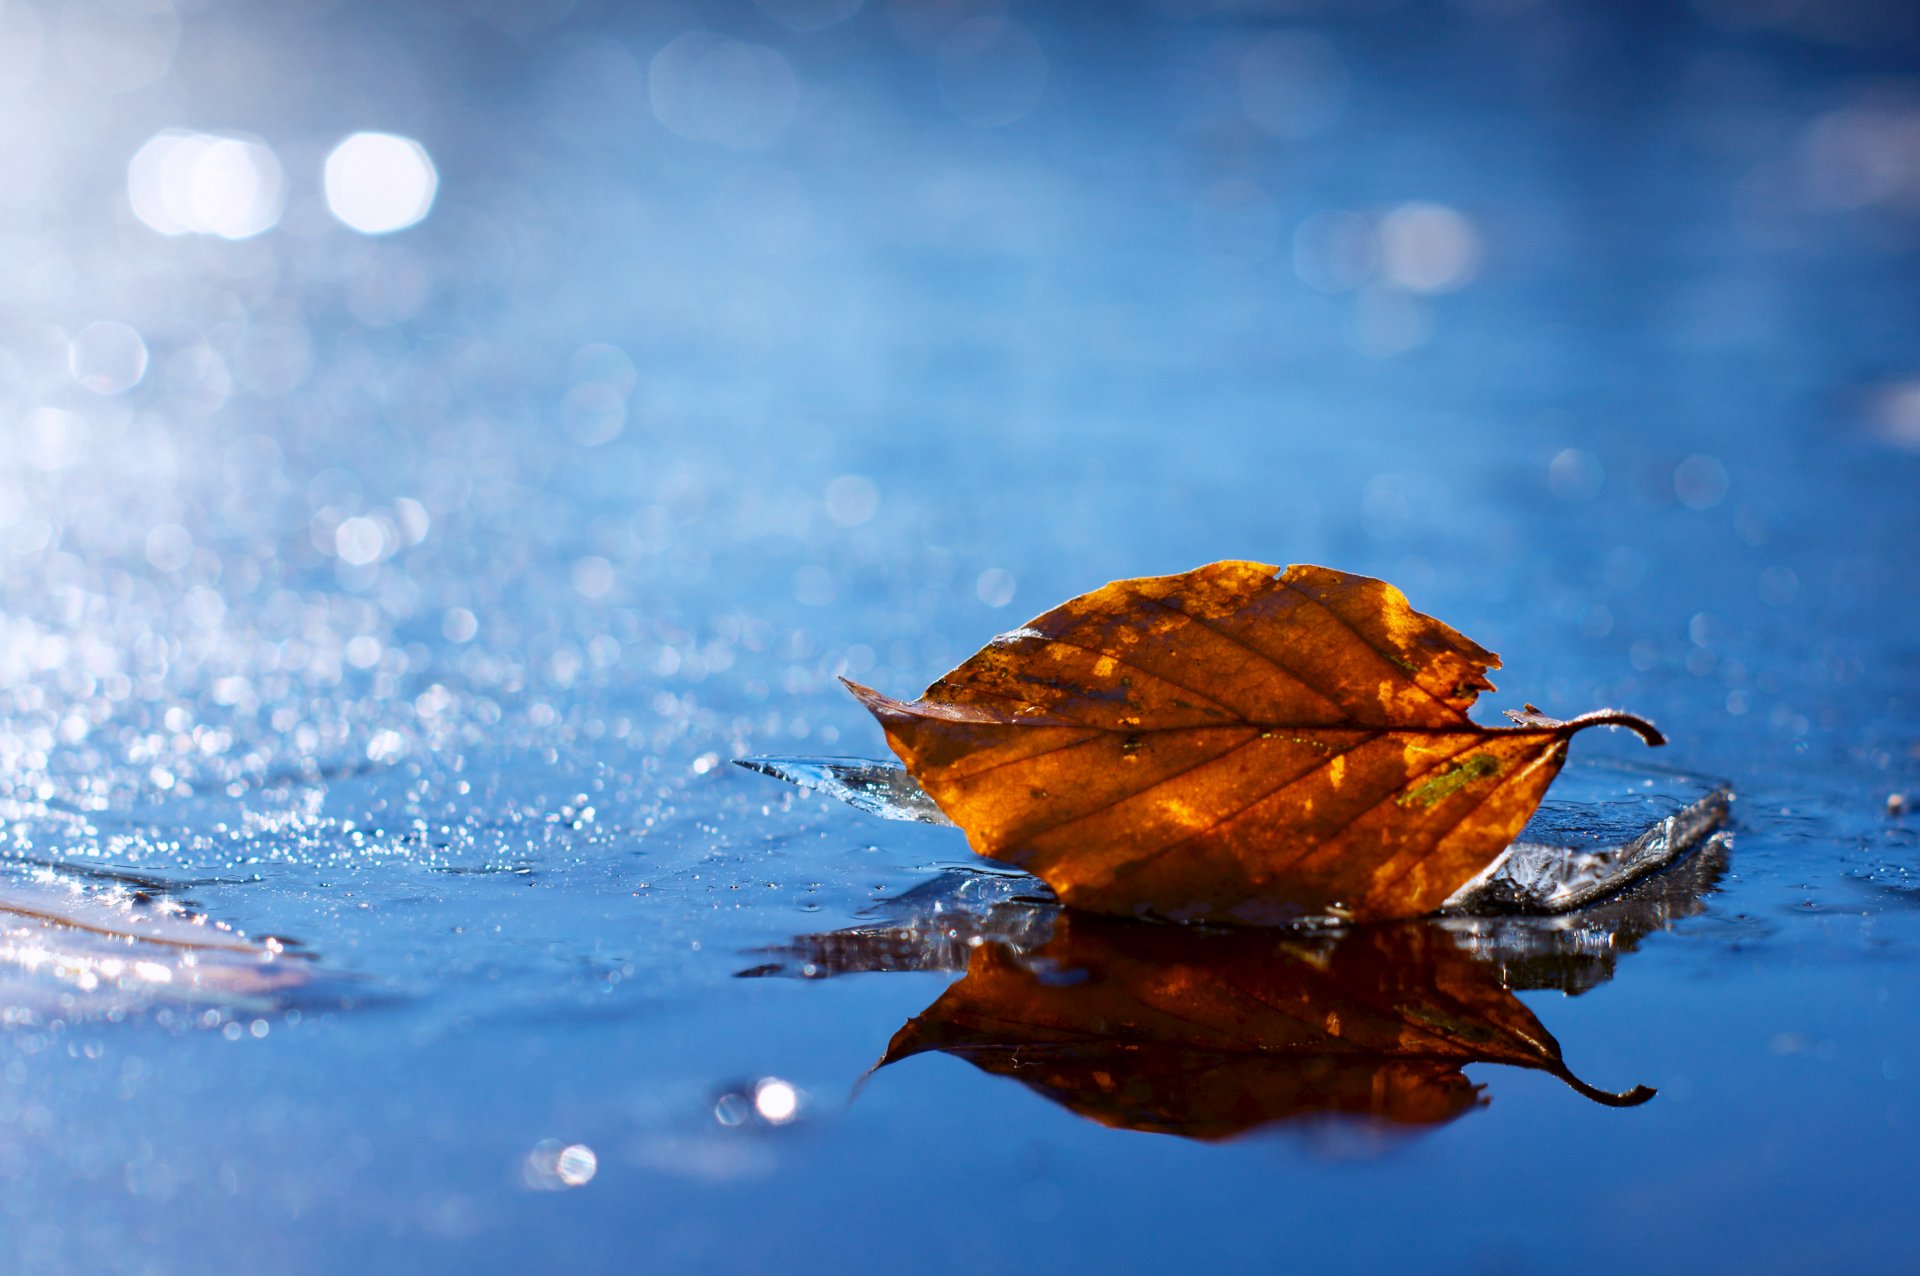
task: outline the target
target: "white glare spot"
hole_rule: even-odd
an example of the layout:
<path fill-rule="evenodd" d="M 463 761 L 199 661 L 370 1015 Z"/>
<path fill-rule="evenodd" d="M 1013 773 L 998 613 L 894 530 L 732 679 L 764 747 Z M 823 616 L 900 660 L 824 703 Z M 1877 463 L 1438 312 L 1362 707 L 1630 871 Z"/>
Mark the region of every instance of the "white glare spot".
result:
<path fill-rule="evenodd" d="M 976 583 L 976 593 L 978 598 L 989 607 L 999 608 L 1010 603 L 1015 593 L 1016 579 L 1007 571 L 997 567 L 988 569 L 980 574 Z"/>
<path fill-rule="evenodd" d="M 543 1140 L 530 1151 L 523 1166 L 523 1180 L 527 1186 L 539 1190 L 555 1191 L 584 1186 L 597 1174 L 598 1160 L 594 1150 L 585 1144 L 560 1145 L 557 1140 Z"/>
<path fill-rule="evenodd" d="M 1383 221 L 1380 228 L 1382 263 L 1386 277 L 1401 287 L 1423 294 L 1453 291 L 1471 280 L 1478 271 L 1481 256 L 1480 241 L 1470 222 L 1456 210 L 1431 203 L 1411 203 L 1395 209 Z"/>
<path fill-rule="evenodd" d="M 996 635 L 990 641 L 991 645 L 1002 646 L 1013 645 L 1030 640 L 1046 640 L 1046 634 L 1039 630 L 1025 626 Z"/>
<path fill-rule="evenodd" d="M 358 669 L 370 669 L 379 664 L 383 653 L 379 640 L 369 634 L 361 634 L 350 639 L 346 646 L 346 656 L 349 664 Z M 392 735 L 390 731 L 381 734 Z"/>
<path fill-rule="evenodd" d="M 128 196 L 135 215 L 149 227 L 165 235 L 206 234 L 237 240 L 260 234 L 278 223 L 284 206 L 286 190 L 284 173 L 273 151 L 257 138 L 199 133 L 169 128 L 149 139 L 128 163 Z"/>
<path fill-rule="evenodd" d="M 442 633 L 449 640 L 456 643 L 465 643 L 472 640 L 477 634 L 478 622 L 474 613 L 465 608 L 452 608 L 445 613 L 442 620 Z"/>
<path fill-rule="evenodd" d="M 799 83 L 784 56 L 771 48 L 697 30 L 685 32 L 666 45 L 651 61 L 649 96 L 656 117 L 669 130 L 689 140 L 714 143 L 737 151 L 764 148 L 778 139 L 790 125 L 798 105 Z"/>
<path fill-rule="evenodd" d="M 429 214 L 437 189 L 437 172 L 426 150 L 414 139 L 386 133 L 362 132 L 346 138 L 328 155 L 324 167 L 324 187 L 329 210 L 342 222 L 365 235 L 389 233 L 416 224 Z"/>
<path fill-rule="evenodd" d="M 799 1106 L 799 1094 L 792 1085 L 776 1078 L 766 1078 L 757 1083 L 754 1092 L 754 1107 L 761 1118 L 773 1125 L 783 1125 L 792 1121 L 797 1114 Z"/>
<path fill-rule="evenodd" d="M 73 339 L 69 347 L 69 366 L 71 374 L 80 385 L 98 395 L 115 395 L 130 389 L 142 379 L 148 364 L 148 351 L 139 333 L 125 324 L 109 321 L 91 323 Z"/>
<path fill-rule="evenodd" d="M 582 1144 L 572 1144 L 562 1149 L 556 1159 L 555 1172 L 562 1183 L 569 1187 L 583 1186 L 594 1178 L 597 1172 L 597 1156 L 591 1148 Z"/>
<path fill-rule="evenodd" d="M 372 518 L 362 516 L 347 519 L 340 523 L 334 534 L 335 552 L 340 559 L 353 566 L 365 566 L 378 561 L 387 555 L 389 547 L 385 531 L 380 522 Z"/>

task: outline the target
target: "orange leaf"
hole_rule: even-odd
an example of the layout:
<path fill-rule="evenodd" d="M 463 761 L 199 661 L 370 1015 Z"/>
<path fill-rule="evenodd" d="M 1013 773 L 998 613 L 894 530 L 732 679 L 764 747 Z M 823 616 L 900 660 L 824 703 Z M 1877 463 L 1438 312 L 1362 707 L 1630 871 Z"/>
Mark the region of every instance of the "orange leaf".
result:
<path fill-rule="evenodd" d="M 1481 727 L 1466 716 L 1499 659 L 1439 621 L 1418 612 L 1388 583 L 1320 567 L 1223 561 L 1179 575 L 1121 581 L 1071 600 L 991 643 L 908 704 L 848 682 L 885 729 L 890 746 L 977 852 L 1038 874 L 1067 905 L 1103 913 L 1270 925 L 1315 916 L 1372 920 L 1430 913 L 1496 858 L 1525 824 L 1565 759 L 1569 736 L 1593 724 L 1627 725 L 1655 745 L 1665 741 L 1646 721 L 1608 710 L 1558 722 L 1529 707 L 1508 728 Z"/>

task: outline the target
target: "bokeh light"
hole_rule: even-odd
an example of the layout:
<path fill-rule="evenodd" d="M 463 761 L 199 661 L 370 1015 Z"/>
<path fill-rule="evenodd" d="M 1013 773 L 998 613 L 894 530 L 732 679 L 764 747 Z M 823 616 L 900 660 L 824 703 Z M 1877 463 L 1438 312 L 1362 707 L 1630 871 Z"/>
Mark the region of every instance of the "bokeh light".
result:
<path fill-rule="evenodd" d="M 127 168 L 128 195 L 135 215 L 149 227 L 165 235 L 202 234 L 231 239 L 245 239 L 271 229 L 281 217 L 286 195 L 285 175 L 273 151 L 257 138 L 168 129 L 154 136 L 135 153 Z"/>
<path fill-rule="evenodd" d="M 346 138 L 328 154 L 324 167 L 324 188 L 328 207 L 335 217 L 356 231 L 371 235 L 391 233 L 421 222 L 430 212 L 438 187 L 438 173 L 424 146 L 413 139 L 388 133 L 360 132 Z"/>
<path fill-rule="evenodd" d="M 1342 114 L 1348 91 L 1348 76 L 1344 63 L 1330 41 L 1318 34 L 1284 31 L 1261 36 L 1243 55 L 1240 65 L 1240 98 L 1248 120 L 1265 132 L 1281 138 L 1306 138 L 1327 129 Z"/>
<path fill-rule="evenodd" d="M 683 138 L 739 150 L 756 150 L 773 144 L 789 129 L 799 101 L 799 82 L 784 55 L 772 48 L 696 29 L 677 36 L 657 53 L 650 64 L 649 100 L 660 123 Z"/>
<path fill-rule="evenodd" d="M 1384 218 L 1380 227 L 1381 261 L 1384 274 L 1398 286 L 1420 293 L 1452 292 L 1471 280 L 1480 268 L 1480 240 L 1466 217 L 1454 209 L 1431 203 L 1411 203 L 1395 209 Z"/>
<path fill-rule="evenodd" d="M 846 1122 L 782 1076 L 812 1068 L 834 1113 L 880 1022 L 861 980 L 778 992 L 730 978 L 750 950 L 855 920 L 966 853 L 736 775 L 743 754 L 887 756 L 882 736 L 835 676 L 907 693 L 1028 615 L 1099 581 L 1241 556 L 1327 562 L 1382 577 L 1513 658 L 1512 690 L 1557 713 L 1619 703 L 1676 725 L 1672 761 L 1738 773 L 1754 839 L 1790 803 L 1813 869 L 1730 876 L 1722 916 L 1768 918 L 1769 971 L 1810 960 L 1881 884 L 1910 890 L 1880 790 L 1912 783 L 1906 572 L 1920 439 L 1920 81 L 1911 45 L 1859 36 L 1863 14 L 1915 22 L 1895 0 L 1698 0 L 1667 10 L 1536 0 L 1136 0 L 729 0 L 725 3 L 0 0 L 0 410 L 16 445 L 0 463 L 0 887 L 46 861 L 189 884 L 202 907 L 303 938 L 356 985 L 308 1005 L 310 1029 L 268 1007 L 199 1000 L 176 1021 L 214 1030 L 183 1054 L 164 1018 L 115 1029 L 31 994 L 46 974 L 0 959 L 0 1019 L 17 1241 L 63 1245 L 4 1270 L 91 1271 L 129 1254 L 239 1268 L 332 1243 L 428 1267 L 462 1228 L 563 1269 L 603 1266 L 612 1229 L 680 1244 L 655 1172 L 724 1178 L 761 1223 L 681 1256 L 723 1270 L 774 1266 L 818 1210 L 791 1189 L 823 1165 L 890 1167 L 927 1094 L 984 1121 L 1033 1117 L 989 1085 L 942 1086 L 933 1060 L 880 1073 Z M 1594 1183 L 1685 1180 L 1685 1139 L 1580 1142 Z M 1758 1007 L 1698 1020 L 1731 1042 L 1803 1005 L 1736 971 L 1699 1000 Z M 208 989 L 158 951 L 135 989 L 103 959 L 83 972 L 150 1009 Z M 1802 1078 L 1714 1066 L 1713 1103 L 1766 1107 Z M 894 1203 L 921 1236 L 964 1155 Z M 1904 1218 L 1866 1173 L 1839 1180 L 1859 1217 Z M 1862 1036 L 1843 1115 L 1881 1113 Z M 1301 1187 L 1351 1235 L 1339 1188 L 1306 1175 Z M 1809 1135 L 1779 1164 L 1842 1164 Z M 1485 1162 L 1525 1164 L 1530 1150 L 1489 1134 Z M 1643 1079 L 1666 1080 L 1709 1072 L 1675 1055 Z M 1113 1261 L 1102 1236 L 1077 1231 L 1062 1244 Z M 1912 945 L 1884 909 L 1868 940 Z M 396 992 L 377 1015 L 341 1003 Z"/>
<path fill-rule="evenodd" d="M 100 321 L 88 325 L 75 336 L 69 348 L 69 364 L 74 380 L 97 395 L 117 395 L 137 385 L 145 374 L 148 363 L 148 350 L 140 334 L 128 325 L 113 321 Z"/>

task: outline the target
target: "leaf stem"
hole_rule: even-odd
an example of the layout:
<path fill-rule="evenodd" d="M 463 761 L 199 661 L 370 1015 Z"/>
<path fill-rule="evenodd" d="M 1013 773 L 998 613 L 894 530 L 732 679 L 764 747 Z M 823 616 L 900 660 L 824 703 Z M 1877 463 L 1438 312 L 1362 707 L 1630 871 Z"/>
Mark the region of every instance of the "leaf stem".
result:
<path fill-rule="evenodd" d="M 1639 1084 L 1624 1092 L 1612 1092 L 1591 1085 L 1583 1081 L 1563 1066 L 1549 1070 L 1572 1089 L 1586 1098 L 1604 1106 L 1619 1108 L 1639 1106 L 1654 1098 L 1657 1092 L 1654 1088 Z"/>
<path fill-rule="evenodd" d="M 1667 744 L 1666 737 L 1649 721 L 1626 711 L 1605 709 L 1583 714 L 1560 723 L 1558 728 L 1569 736 L 1590 726 L 1615 726 L 1624 727 L 1635 732 L 1650 746 L 1657 747 Z"/>

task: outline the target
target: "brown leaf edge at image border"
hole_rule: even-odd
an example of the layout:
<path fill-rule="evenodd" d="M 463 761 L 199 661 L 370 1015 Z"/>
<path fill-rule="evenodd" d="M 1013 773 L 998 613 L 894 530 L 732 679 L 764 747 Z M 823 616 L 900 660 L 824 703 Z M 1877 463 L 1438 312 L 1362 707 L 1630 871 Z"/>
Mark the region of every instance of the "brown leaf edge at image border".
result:
<path fill-rule="evenodd" d="M 1429 914 L 1503 852 L 1535 809 L 1564 762 L 1570 737 L 1591 726 L 1626 726 L 1654 746 L 1666 739 L 1645 719 L 1610 708 L 1559 721 L 1528 705 L 1505 727 L 1481 727 L 1466 716 L 1500 659 L 1440 621 L 1416 611 L 1390 583 L 1321 567 L 1226 560 L 1176 575 L 1121 580 L 1070 600 L 992 642 L 932 685 L 917 702 L 903 702 L 842 679 L 883 726 L 890 747 L 977 852 L 1041 876 L 1066 905 L 1094 912 L 1235 924 L 1284 924 L 1315 918 L 1365 922 Z"/>

